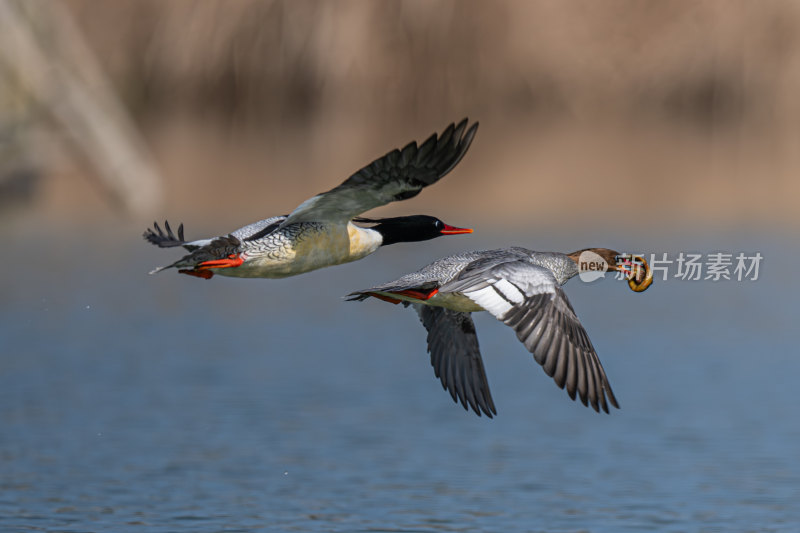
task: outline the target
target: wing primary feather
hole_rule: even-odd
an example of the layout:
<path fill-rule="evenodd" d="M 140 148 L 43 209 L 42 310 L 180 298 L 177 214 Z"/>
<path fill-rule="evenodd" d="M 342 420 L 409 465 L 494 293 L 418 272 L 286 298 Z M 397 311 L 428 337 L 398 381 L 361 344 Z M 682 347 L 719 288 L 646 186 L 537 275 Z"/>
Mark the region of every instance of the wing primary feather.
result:
<path fill-rule="evenodd" d="M 592 369 L 594 373 L 598 400 L 598 403 L 601 409 L 607 413 L 609 412 L 605 394 L 604 377 L 602 371 L 599 367 L 599 362 L 595 356 L 592 360 Z"/>
<path fill-rule="evenodd" d="M 426 159 L 431 152 L 435 147 L 437 138 L 436 134 L 432 134 L 418 149 L 414 163 L 418 165 L 424 160 Z"/>
<path fill-rule="evenodd" d="M 557 321 L 551 319 L 550 326 L 548 329 L 548 334 L 549 338 L 548 347 L 546 351 L 547 355 L 547 359 L 543 368 L 548 376 L 554 376 L 558 358 L 558 353 L 560 346 L 560 337 L 558 328 L 553 323 Z"/>
<path fill-rule="evenodd" d="M 554 333 L 551 314 L 548 309 L 544 330 L 540 336 L 536 339 L 536 343 L 534 347 L 534 356 L 542 366 L 547 375 L 552 377 L 552 370 L 548 372 L 548 364 L 550 351 L 550 347 Z"/>
<path fill-rule="evenodd" d="M 469 380 L 468 375 L 470 365 L 462 364 L 459 373 L 460 377 L 459 388 L 462 392 L 462 397 L 464 397 L 471 408 L 478 414 L 480 414 L 471 387 L 468 386 Z"/>
<path fill-rule="evenodd" d="M 440 171 L 442 176 L 449 173 L 462 159 L 470 145 L 477 131 L 478 124 L 477 122 L 472 125 L 460 143 L 460 148 L 448 167 Z M 460 130 L 463 130 L 464 126 L 466 125 L 467 119 L 463 119 L 460 125 Z"/>
<path fill-rule="evenodd" d="M 408 144 L 402 151 L 398 163 L 398 167 L 402 169 L 406 167 L 415 157 L 418 150 L 417 145 L 415 142 Z"/>
<path fill-rule="evenodd" d="M 577 382 L 576 361 L 576 352 L 578 349 L 573 345 L 569 345 L 568 356 L 566 380 L 566 388 L 569 395 L 572 400 L 576 400 L 576 386 Z"/>
<path fill-rule="evenodd" d="M 443 133 L 439 137 L 437 144 L 437 148 L 445 146 L 449 144 L 455 130 L 455 125 L 452 123 L 447 126 L 447 127 Z"/>
<path fill-rule="evenodd" d="M 597 399 L 596 378 L 594 371 L 594 366 L 591 361 L 589 354 L 584 353 L 583 356 L 586 369 L 588 390 L 587 395 L 590 404 L 595 411 L 599 412 L 599 407 Z"/>
<path fill-rule="evenodd" d="M 593 368 L 596 378 L 596 387 L 599 405 L 602 410 L 607 413 L 609 412 L 605 393 L 605 380 L 597 358 L 593 357 Z"/>
<path fill-rule="evenodd" d="M 609 401 L 615 408 L 619 409 L 621 407 L 620 406 L 611 388 L 610 383 L 609 384 L 606 380 L 605 386 Z"/>
<path fill-rule="evenodd" d="M 449 390 L 454 401 L 460 401 L 462 405 L 465 409 L 467 408 L 466 403 L 457 393 L 456 371 L 454 358 L 448 358 L 447 372 L 448 374 Z"/>
<path fill-rule="evenodd" d="M 533 307 L 523 316 L 519 331 L 524 338 L 523 342 L 528 346 L 533 344 L 532 335 L 535 340 L 537 330 L 544 319 L 546 314 L 541 307 Z"/>
<path fill-rule="evenodd" d="M 588 399 L 589 389 L 585 355 L 583 351 L 579 351 L 576 355 L 577 371 L 577 385 L 580 399 L 584 406 L 588 406 Z"/>
<path fill-rule="evenodd" d="M 562 335 L 559 340 L 557 354 L 557 360 L 553 378 L 558 386 L 563 389 L 565 386 L 568 358 L 567 352 L 569 348 L 569 343 L 566 335 Z"/>
<path fill-rule="evenodd" d="M 385 163 L 385 167 L 390 167 L 399 166 L 398 164 L 401 160 L 401 154 L 402 152 L 398 150 L 394 150 L 386 155 L 383 161 Z M 407 145 L 403 150 L 404 151 L 415 144 L 412 142 Z"/>

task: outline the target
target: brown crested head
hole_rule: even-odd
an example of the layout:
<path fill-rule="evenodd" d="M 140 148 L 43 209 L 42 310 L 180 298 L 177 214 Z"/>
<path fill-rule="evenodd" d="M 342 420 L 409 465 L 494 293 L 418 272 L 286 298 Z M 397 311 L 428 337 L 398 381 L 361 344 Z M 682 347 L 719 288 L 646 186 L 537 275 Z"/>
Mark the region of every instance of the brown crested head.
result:
<path fill-rule="evenodd" d="M 623 272 L 627 276 L 629 288 L 637 293 L 645 290 L 651 285 L 653 280 L 652 271 L 647 262 L 642 256 L 630 255 L 621 256 L 620 252 L 604 248 L 587 248 L 566 255 L 574 261 L 581 272 L 590 271 L 604 271 L 608 272 L 617 271 Z"/>
<path fill-rule="evenodd" d="M 618 270 L 618 259 L 619 253 L 613 250 L 604 248 L 588 248 L 576 251 L 567 255 L 575 262 L 578 267 L 579 271 L 585 271 L 592 270 L 596 271 L 601 270 L 609 272 Z"/>

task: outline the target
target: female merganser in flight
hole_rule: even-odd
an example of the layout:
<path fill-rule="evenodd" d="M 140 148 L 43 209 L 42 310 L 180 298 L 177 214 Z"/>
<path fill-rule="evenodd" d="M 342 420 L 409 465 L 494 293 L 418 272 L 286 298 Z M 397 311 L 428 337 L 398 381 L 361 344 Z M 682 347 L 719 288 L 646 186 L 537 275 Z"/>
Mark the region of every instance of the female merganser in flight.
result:
<path fill-rule="evenodd" d="M 642 292 L 652 283 L 652 271 L 640 256 L 622 256 L 613 250 L 598 248 L 582 250 L 570 254 L 532 251 L 518 246 L 496 250 L 467 252 L 442 258 L 415 272 L 379 286 L 350 293 L 347 300 L 363 300 L 371 296 L 392 303 L 413 304 L 428 334 L 427 341 L 432 365 L 444 388 L 467 409 L 467 404 L 480 416 L 482 412 L 491 418 L 496 412 L 483 366 L 474 324 L 471 317 L 471 312 L 486 311 L 516 331 L 517 336 L 549 376 L 574 399 L 578 395 L 583 404 L 608 413 L 608 404 L 619 407 L 594 348 L 561 287 L 568 280 L 586 269 L 625 272 L 632 290 Z M 586 262 L 584 253 L 601 260 Z"/>
<path fill-rule="evenodd" d="M 191 252 L 174 263 L 154 269 L 151 274 L 174 266 L 181 273 L 209 279 L 215 274 L 238 277 L 281 278 L 300 274 L 320 268 L 358 260 L 374 252 L 381 246 L 401 242 L 423 241 L 446 235 L 472 233 L 472 229 L 449 226 L 435 217 L 420 215 L 379 219 L 356 218 L 362 212 L 391 202 L 411 198 L 449 173 L 465 155 L 476 133 L 478 122 L 467 128 L 468 121 L 464 119 L 458 125 L 450 124 L 440 136 L 433 134 L 419 146 L 414 142 L 390 152 L 361 169 L 335 188 L 306 200 L 288 215 L 271 217 L 240 228 L 225 236 L 188 242 L 184 240 L 182 224 L 178 229 L 177 238 L 167 223 L 164 231 L 156 224 L 143 235 L 146 240 L 160 247 L 182 246 Z M 352 222 L 374 224 L 370 227 L 357 226 Z"/>

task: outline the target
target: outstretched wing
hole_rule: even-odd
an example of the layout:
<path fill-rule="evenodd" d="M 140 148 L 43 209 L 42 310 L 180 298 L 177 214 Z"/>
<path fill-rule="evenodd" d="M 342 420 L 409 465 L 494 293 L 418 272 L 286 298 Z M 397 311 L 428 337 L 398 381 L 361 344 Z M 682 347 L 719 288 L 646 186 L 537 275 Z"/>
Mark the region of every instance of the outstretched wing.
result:
<path fill-rule="evenodd" d="M 158 222 L 154 222 L 153 228 L 147 228 L 143 234 L 143 238 L 152 244 L 162 248 L 182 246 L 190 250 L 196 249 L 198 246 L 192 244 L 186 241 L 184 237 L 184 228 L 182 223 L 178 226 L 177 237 L 173 232 L 168 221 L 164 221 L 165 231 L 159 226 Z"/>
<path fill-rule="evenodd" d="M 483 268 L 466 268 L 458 278 L 440 288 L 439 293 L 460 292 L 485 309 L 498 319 L 515 330 L 518 338 L 533 355 L 535 359 L 560 388 L 566 387 L 568 393 L 574 401 L 577 392 L 584 406 L 590 404 L 596 410 L 609 411 L 606 399 L 615 407 L 619 407 L 597 354 L 560 285 L 549 270 L 523 261 L 513 261 Z"/>
<path fill-rule="evenodd" d="M 481 415 L 481 411 L 490 418 L 497 413 L 492 399 L 483 365 L 474 324 L 469 313 L 458 312 L 443 308 L 414 304 L 415 309 L 428 333 L 427 342 L 433 368 L 444 389 L 449 391 L 454 401 L 460 401 L 466 410 L 468 405 L 476 414 Z"/>
<path fill-rule="evenodd" d="M 474 123 L 468 130 L 466 117 L 458 125 L 450 124 L 440 136 L 433 134 L 420 147 L 414 141 L 401 150 L 395 149 L 358 171 L 334 189 L 308 199 L 295 209 L 284 222 L 282 226 L 305 221 L 319 221 L 346 222 L 358 215 L 373 208 L 395 201 L 407 199 L 416 196 L 423 188 L 436 182 L 452 170 L 465 155 L 476 133 L 478 123 Z"/>

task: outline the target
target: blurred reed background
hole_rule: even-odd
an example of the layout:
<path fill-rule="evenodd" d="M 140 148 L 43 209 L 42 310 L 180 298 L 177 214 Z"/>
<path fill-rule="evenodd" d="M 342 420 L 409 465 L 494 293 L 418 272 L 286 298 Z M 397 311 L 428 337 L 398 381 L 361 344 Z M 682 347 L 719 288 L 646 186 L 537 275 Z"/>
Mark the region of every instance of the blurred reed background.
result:
<path fill-rule="evenodd" d="M 332 187 L 371 159 L 466 116 L 482 122 L 474 147 L 453 175 L 412 201 L 383 208 L 382 213 L 430 212 L 462 224 L 521 223 L 565 226 L 635 219 L 637 229 L 649 231 L 688 225 L 774 227 L 798 224 L 800 150 L 800 3 L 783 1 L 512 1 L 374 1 L 242 0 L 236 1 L 66 0 L 57 4 L 3 0 L 4 13 L 16 12 L 15 26 L 34 36 L 44 53 L 44 72 L 74 71 L 73 58 L 88 56 L 102 80 L 86 84 L 89 101 L 103 103 L 92 88 L 105 84 L 130 117 L 120 141 L 138 144 L 123 160 L 145 184 L 123 190 L 153 189 L 131 209 L 137 222 L 172 216 L 219 231 L 272 214 L 285 213 L 311 195 Z M 111 202 L 104 173 L 119 171 L 118 164 L 96 161 L 105 149 L 70 131 L 71 101 L 63 87 L 41 92 L 30 87 L 32 63 L 22 58 L 21 44 L 6 33 L 0 58 L 0 183 L 4 213 L 31 213 L 49 220 L 90 220 L 120 216 L 120 199 Z M 77 36 L 86 45 L 77 55 L 64 52 Z"/>

